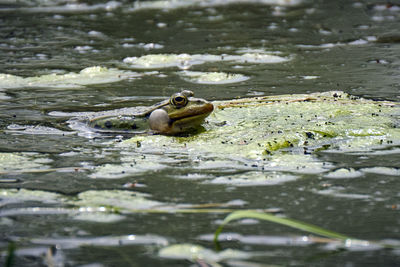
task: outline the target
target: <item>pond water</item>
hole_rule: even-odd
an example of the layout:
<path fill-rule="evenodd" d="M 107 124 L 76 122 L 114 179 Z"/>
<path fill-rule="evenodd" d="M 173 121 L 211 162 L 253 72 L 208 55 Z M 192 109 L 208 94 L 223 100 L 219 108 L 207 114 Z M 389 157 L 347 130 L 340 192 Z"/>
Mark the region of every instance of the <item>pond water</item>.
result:
<path fill-rule="evenodd" d="M 307 94 L 336 90 L 367 99 L 396 102 L 400 101 L 400 5 L 383 1 L 273 0 L 141 1 L 41 0 L 3 1 L 0 5 L 0 230 L 1 265 L 6 263 L 10 243 L 15 245 L 13 266 L 194 266 L 309 266 L 397 266 L 400 261 L 400 181 L 400 141 L 388 142 L 385 146 L 353 151 L 315 149 L 305 171 L 281 165 L 279 169 L 254 167 L 251 159 L 237 161 L 225 155 L 210 159 L 206 153 L 176 148 L 176 137 L 155 137 L 163 146 L 146 147 L 144 142 L 125 136 L 101 134 L 70 126 L 73 119 L 123 108 L 140 110 L 167 98 L 177 91 L 189 89 L 198 97 L 213 101 L 247 97 L 289 94 Z M 250 219 L 235 221 L 228 225 L 220 237 L 222 252 L 214 250 L 213 233 L 231 210 L 257 209 L 275 212 L 282 216 L 310 223 L 356 238 L 394 244 L 394 248 L 344 245 L 281 225 Z M 172 253 L 167 249 L 180 244 L 192 244 Z M 393 116 L 395 128 L 400 126 L 398 110 Z M 293 161 L 301 161 L 303 157 L 296 157 Z"/>

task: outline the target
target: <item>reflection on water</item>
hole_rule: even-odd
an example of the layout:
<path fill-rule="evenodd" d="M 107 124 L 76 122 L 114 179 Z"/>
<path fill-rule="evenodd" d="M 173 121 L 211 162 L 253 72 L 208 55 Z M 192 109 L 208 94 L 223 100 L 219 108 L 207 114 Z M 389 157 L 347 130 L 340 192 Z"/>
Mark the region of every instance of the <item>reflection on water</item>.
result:
<path fill-rule="evenodd" d="M 1 263 L 5 263 L 5 252 L 10 241 L 17 244 L 15 266 L 85 266 L 163 266 L 190 265 L 188 255 L 201 255 L 193 253 L 164 254 L 175 245 L 184 244 L 181 248 L 195 248 L 206 256 L 227 266 L 297 265 L 332 266 L 348 264 L 359 266 L 395 265 L 400 261 L 398 249 L 386 250 L 372 246 L 348 246 L 346 252 L 330 253 L 343 247 L 336 243 L 314 237 L 304 237 L 296 230 L 264 222 L 239 222 L 225 228 L 230 238 L 223 242 L 224 251 L 214 252 L 211 235 L 226 213 L 191 213 L 175 212 L 182 206 L 225 209 L 256 209 L 277 208 L 284 216 L 301 220 L 352 236 L 369 240 L 384 240 L 398 247 L 399 173 L 399 144 L 386 142 L 383 146 L 358 151 L 344 148 L 321 151 L 304 151 L 304 157 L 298 157 L 297 163 L 313 158 L 305 173 L 287 166 L 287 154 L 262 164 L 271 167 L 263 170 L 251 160 L 233 158 L 226 155 L 216 158 L 184 144 L 166 143 L 164 148 L 139 142 L 124 148 L 125 136 L 96 134 L 81 127 L 69 127 L 81 118 L 106 113 L 137 112 L 183 89 L 190 89 L 199 97 L 211 100 L 224 100 L 242 97 L 341 90 L 353 95 L 382 100 L 399 101 L 400 78 L 399 43 L 400 6 L 396 3 L 369 0 L 351 1 L 265 0 L 149 1 L 26 0 L 22 1 L 0 1 L 0 194 Z M 380 129 L 398 129 L 400 115 L 392 111 L 390 124 Z M 175 206 L 159 213 L 142 211 L 144 209 L 158 209 L 166 204 Z M 235 248 L 237 259 L 224 257 L 230 248 Z M 386 124 L 376 116 L 377 123 Z M 242 203 L 232 207 L 231 202 Z"/>

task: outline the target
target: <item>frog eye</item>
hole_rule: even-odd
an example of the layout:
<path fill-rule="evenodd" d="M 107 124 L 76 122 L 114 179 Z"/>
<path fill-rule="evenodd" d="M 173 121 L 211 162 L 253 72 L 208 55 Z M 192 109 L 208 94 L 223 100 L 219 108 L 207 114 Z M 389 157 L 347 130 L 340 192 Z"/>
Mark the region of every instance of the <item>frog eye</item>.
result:
<path fill-rule="evenodd" d="M 180 108 L 186 106 L 188 102 L 188 98 L 184 95 L 180 93 L 173 95 L 170 100 L 170 104 L 171 104 L 177 108 Z"/>

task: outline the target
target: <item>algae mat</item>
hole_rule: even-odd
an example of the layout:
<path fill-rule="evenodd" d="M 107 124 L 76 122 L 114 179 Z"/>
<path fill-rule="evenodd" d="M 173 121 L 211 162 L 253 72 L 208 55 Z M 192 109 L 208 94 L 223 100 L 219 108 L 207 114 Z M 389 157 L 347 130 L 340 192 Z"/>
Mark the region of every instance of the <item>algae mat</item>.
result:
<path fill-rule="evenodd" d="M 320 173 L 332 171 L 336 166 L 318 159 L 318 152 L 353 153 L 375 153 L 382 150 L 396 150 L 400 142 L 400 105 L 394 102 L 369 100 L 355 97 L 339 91 L 321 93 L 272 96 L 239 99 L 213 102 L 215 110 L 206 123 L 202 132 L 193 135 L 176 137 L 156 135 L 136 136 L 115 145 L 129 150 L 122 159 L 122 164 L 102 166 L 95 171 L 94 177 L 109 177 L 111 173 L 127 175 L 143 170 L 152 170 L 156 163 L 158 170 L 168 166 L 166 155 L 175 166 L 181 161 L 189 162 L 192 170 L 224 169 L 228 170 L 245 170 L 246 174 L 238 173 L 225 177 L 213 179 L 214 183 L 262 183 L 276 180 L 291 180 L 296 173 Z M 139 160 L 139 169 L 130 162 Z"/>

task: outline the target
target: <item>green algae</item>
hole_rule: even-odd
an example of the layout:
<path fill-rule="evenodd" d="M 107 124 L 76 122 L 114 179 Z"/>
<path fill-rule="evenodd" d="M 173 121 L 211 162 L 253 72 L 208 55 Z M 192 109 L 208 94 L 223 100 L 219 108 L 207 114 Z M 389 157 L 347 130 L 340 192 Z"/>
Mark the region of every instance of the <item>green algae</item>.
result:
<path fill-rule="evenodd" d="M 147 194 L 129 191 L 117 190 L 89 190 L 81 193 L 77 195 L 78 200 L 72 202 L 72 204 L 80 206 L 91 207 L 109 207 L 116 210 L 130 210 L 145 209 L 149 209 L 153 207 L 162 205 L 163 203 L 147 199 L 148 195 Z"/>
<path fill-rule="evenodd" d="M 166 162 L 167 158 L 162 155 L 157 155 L 149 154 L 145 156 L 141 155 L 126 155 L 121 158 L 121 163 L 111 164 L 105 164 L 97 167 L 94 172 L 89 175 L 92 178 L 97 178 L 116 179 L 134 175 L 141 175 L 148 172 L 157 171 L 161 170 L 167 167 Z"/>
<path fill-rule="evenodd" d="M 60 200 L 60 194 L 39 190 L 17 189 L 0 189 L 0 199 L 1 199 L 0 203 L 4 206 L 4 203 L 11 203 L 29 201 L 37 201 L 47 203 L 52 203 L 59 202 Z"/>
<path fill-rule="evenodd" d="M 246 259 L 252 257 L 254 253 L 251 253 L 238 250 L 231 249 L 227 249 L 220 252 L 216 252 L 199 245 L 191 244 L 187 243 L 185 244 L 176 244 L 164 247 L 159 251 L 158 255 L 163 258 L 176 259 L 183 259 L 196 262 L 200 260 L 205 262 L 213 266 L 220 266 L 215 264 L 221 261 L 235 259 Z"/>
<path fill-rule="evenodd" d="M 400 169 L 396 168 L 382 167 L 371 167 L 369 168 L 363 168 L 362 171 L 366 173 L 370 173 L 382 175 L 399 176 L 400 176 Z"/>
<path fill-rule="evenodd" d="M 233 201 L 225 203 L 186 204 L 166 203 L 150 199 L 152 195 L 143 193 L 125 190 L 93 190 L 85 191 L 73 196 L 39 190 L 21 189 L 0 189 L 0 205 L 2 209 L 0 216 L 37 215 L 68 215 L 72 220 L 99 222 L 100 223 L 110 223 L 117 222 L 124 219 L 126 214 L 144 213 L 161 214 L 165 214 L 178 213 L 182 214 L 191 213 L 229 213 L 234 211 L 237 207 L 244 204 L 240 201 Z M 7 221 L 0 221 L 0 224 L 7 224 Z M 266 210 L 264 211 L 275 212 L 275 210 Z M 16 208 L 15 204 L 19 205 Z"/>
<path fill-rule="evenodd" d="M 285 150 L 296 150 L 296 148 L 310 148 L 321 147 L 325 144 L 332 146 L 339 150 L 347 146 L 348 142 L 354 142 L 354 148 L 368 150 L 372 144 L 378 145 L 400 141 L 400 130 L 396 128 L 397 118 L 393 115 L 399 113 L 400 106 L 395 103 L 387 102 L 378 102 L 362 99 L 356 99 L 342 92 L 328 92 L 328 93 L 305 95 L 291 95 L 253 98 L 214 103 L 216 108 L 213 114 L 209 117 L 205 132 L 190 137 L 167 137 L 161 136 L 135 137 L 123 143 L 127 145 L 140 141 L 142 145 L 153 144 L 160 146 L 167 145 L 175 148 L 184 145 L 187 151 L 196 150 L 214 153 L 221 153 L 257 159 L 262 159 L 274 152 Z"/>
<path fill-rule="evenodd" d="M 400 109 L 398 103 L 383 101 L 375 101 L 357 98 L 341 92 L 327 92 L 311 94 L 274 96 L 249 98 L 213 102 L 215 109 L 204 125 L 204 130 L 198 133 L 185 136 L 139 135 L 122 142 L 112 142 L 108 144 L 122 151 L 118 163 L 109 163 L 97 166 L 90 172 L 89 177 L 110 179 L 128 177 L 135 177 L 168 169 L 177 170 L 176 166 L 186 166 L 178 170 L 186 175 L 200 170 L 207 172 L 202 182 L 209 183 L 228 183 L 240 185 L 265 184 L 273 184 L 277 181 L 289 181 L 308 173 L 328 173 L 326 177 L 335 177 L 344 173 L 329 171 L 336 167 L 331 163 L 321 161 L 316 154 L 323 152 L 346 153 L 371 153 L 382 152 L 400 144 L 400 131 L 399 125 Z M 0 153 L 0 173 L 50 171 L 46 164 L 50 160 L 33 153 Z M 215 171 L 224 175 L 214 176 Z"/>
<path fill-rule="evenodd" d="M 213 184 L 231 184 L 233 183 L 237 186 L 244 186 L 251 185 L 249 186 L 260 185 L 272 185 L 281 183 L 293 180 L 297 178 L 296 176 L 288 174 L 282 173 L 278 171 L 263 172 L 261 173 L 258 171 L 249 171 L 249 172 L 230 175 L 223 176 L 219 176 L 209 182 Z"/>
<path fill-rule="evenodd" d="M 72 219 L 83 221 L 87 221 L 103 223 L 111 223 L 119 221 L 120 221 L 126 218 L 124 216 L 117 214 L 101 212 L 81 212 L 72 217 L 74 218 Z"/>
<path fill-rule="evenodd" d="M 214 242 L 217 242 L 219 234 L 221 233 L 224 227 L 232 221 L 241 219 L 246 218 L 251 218 L 271 222 L 278 224 L 283 225 L 314 234 L 330 238 L 337 239 L 345 241 L 351 237 L 335 232 L 310 224 L 300 221 L 292 219 L 282 217 L 267 213 L 245 210 L 233 212 L 226 217 L 216 231 L 214 237 Z"/>
<path fill-rule="evenodd" d="M 58 88 L 62 89 L 69 88 L 81 88 L 87 85 L 97 84 L 112 83 L 141 76 L 140 74 L 129 71 L 124 71 L 116 69 L 97 66 L 88 67 L 77 73 L 72 72 L 63 74 L 54 73 L 31 77 L 23 77 L 7 74 L 0 73 L 0 88 L 6 89 L 19 88 Z"/>
<path fill-rule="evenodd" d="M 304 2 L 301 0 L 226 0 L 222 1 L 214 0 L 177 0 L 171 1 L 160 0 L 156 1 L 142 1 L 134 2 L 133 8 L 130 9 L 130 11 L 135 11 L 143 9 L 153 9 L 172 10 L 180 8 L 195 7 L 208 7 L 206 8 L 217 6 L 221 6 L 238 3 L 252 3 L 264 5 L 292 6 L 296 6 Z"/>
<path fill-rule="evenodd" d="M 146 210 L 166 204 L 149 199 L 150 195 L 138 192 L 119 190 L 91 190 L 80 193 L 74 197 L 65 195 L 58 193 L 49 192 L 41 190 L 19 189 L 0 189 L 0 205 L 3 206 L 3 214 L 19 214 L 20 210 L 12 207 L 8 208 L 7 205 L 13 203 L 28 205 L 28 208 L 23 208 L 23 214 L 67 214 L 76 220 L 92 221 L 106 223 L 118 221 L 125 217 L 118 213 L 132 212 L 142 210 Z M 37 202 L 45 204 L 57 204 L 62 206 L 55 208 L 37 207 L 30 204 L 32 202 Z"/>
<path fill-rule="evenodd" d="M 51 160 L 43 157 L 36 153 L 14 153 L 2 152 L 0 155 L 0 173 L 7 173 L 12 172 L 25 171 L 29 169 L 37 170 L 46 168 L 45 164 L 51 162 Z"/>
<path fill-rule="evenodd" d="M 97 222 L 102 223 L 109 223 L 118 222 L 126 217 L 122 214 L 130 213 L 145 212 L 168 213 L 173 210 L 169 209 L 161 210 L 156 208 L 168 206 L 164 203 L 149 199 L 150 195 L 138 192 L 119 190 L 91 190 L 83 192 L 74 197 L 40 190 L 18 189 L 0 189 L 0 204 L 3 208 L 2 212 L 2 216 L 9 215 L 53 215 L 66 214 L 73 220 Z M 59 205 L 59 207 L 53 208 L 43 207 L 42 204 Z M 24 205 L 24 208 L 16 208 L 12 205 L 8 206 L 10 204 Z M 43 203 L 36 207 L 36 203 Z M 174 210 L 181 210 L 178 206 Z"/>
<path fill-rule="evenodd" d="M 205 84 L 224 84 L 241 82 L 245 81 L 249 79 L 250 78 L 244 75 L 221 72 L 210 72 L 188 71 L 182 71 L 178 73 L 184 80 L 194 83 Z"/>
<path fill-rule="evenodd" d="M 345 179 L 352 178 L 357 178 L 361 176 L 362 176 L 363 173 L 352 168 L 342 168 L 335 170 L 328 173 L 323 176 L 326 178 L 330 178 L 334 179 L 341 178 L 347 178 Z"/>
<path fill-rule="evenodd" d="M 299 173 L 312 173 L 325 172 L 332 168 L 331 164 L 319 161 L 313 154 L 322 151 L 345 152 L 352 153 L 361 151 L 366 153 L 395 145 L 400 143 L 400 135 L 399 122 L 400 106 L 395 102 L 375 101 L 354 97 L 339 91 L 331 92 L 297 95 L 287 95 L 249 98 L 214 102 L 215 110 L 204 126 L 206 130 L 195 135 L 175 137 L 156 135 L 136 136 L 117 145 L 123 147 L 133 147 L 136 153 L 141 154 L 157 151 L 165 155 L 182 155 L 193 161 L 193 168 L 199 168 L 208 164 L 208 160 L 217 161 L 227 161 L 237 165 L 251 166 L 259 170 L 285 171 Z M 137 143 L 142 144 L 138 148 Z M 192 160 L 198 158 L 202 160 Z"/>
<path fill-rule="evenodd" d="M 269 64 L 286 62 L 292 59 L 288 57 L 283 57 L 263 52 L 261 53 L 246 53 L 239 55 L 222 55 L 200 54 L 150 54 L 137 57 L 128 57 L 123 60 L 127 67 L 135 69 L 156 69 L 176 67 L 185 70 L 189 69 L 193 65 L 198 65 L 210 62 L 222 62 L 246 64 L 250 63 L 259 64 Z"/>

